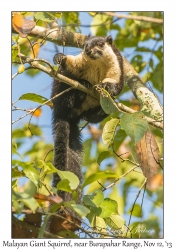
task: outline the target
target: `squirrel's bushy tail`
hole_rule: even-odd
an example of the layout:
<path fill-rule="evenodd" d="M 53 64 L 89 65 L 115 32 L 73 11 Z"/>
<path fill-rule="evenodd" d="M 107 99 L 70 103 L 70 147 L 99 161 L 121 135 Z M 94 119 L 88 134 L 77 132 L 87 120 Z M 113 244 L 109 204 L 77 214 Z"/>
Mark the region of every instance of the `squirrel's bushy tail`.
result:
<path fill-rule="evenodd" d="M 78 125 L 79 119 L 71 119 L 58 117 L 54 122 L 53 126 L 54 142 L 54 166 L 58 169 L 64 171 L 70 171 L 74 173 L 79 179 L 81 184 L 82 178 L 81 170 L 82 156 L 81 158 L 82 150 L 82 146 L 79 129 Z M 58 195 L 65 201 L 67 201 L 71 200 L 71 196 L 68 192 L 59 191 Z M 60 177 L 55 173 L 54 172 L 53 185 L 55 188 L 60 180 Z"/>
<path fill-rule="evenodd" d="M 54 106 L 52 116 L 52 122 L 53 126 L 52 127 L 53 131 L 54 143 L 54 165 L 58 170 L 65 171 L 69 171 L 74 173 L 79 179 L 81 184 L 82 178 L 81 170 L 82 156 L 82 143 L 79 129 L 78 124 L 81 118 L 79 115 L 74 114 L 74 109 L 80 106 L 82 102 L 86 95 L 86 94 L 75 89 L 71 89 L 65 93 L 64 91 L 70 88 L 68 85 L 61 82 L 55 80 L 53 85 L 52 92 L 52 97 L 63 92 L 63 94 L 53 100 L 53 104 Z M 64 201 L 70 201 L 72 197 L 70 193 L 59 191 L 58 194 Z M 55 173 L 53 177 L 53 185 L 55 188 L 60 180 L 60 177 Z M 80 198 L 76 201 L 80 202 Z"/>

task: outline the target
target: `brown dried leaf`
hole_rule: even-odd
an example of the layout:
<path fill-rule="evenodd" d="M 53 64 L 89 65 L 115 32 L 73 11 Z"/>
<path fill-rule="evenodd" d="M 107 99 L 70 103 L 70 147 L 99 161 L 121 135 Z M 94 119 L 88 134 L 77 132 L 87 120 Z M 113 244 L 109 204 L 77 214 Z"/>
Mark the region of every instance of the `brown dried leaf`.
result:
<path fill-rule="evenodd" d="M 139 163 L 144 175 L 148 180 L 148 181 L 152 179 L 151 178 L 157 174 L 159 166 L 158 162 L 159 162 L 160 157 L 159 153 L 159 149 L 156 141 L 151 132 L 147 130 L 145 134 L 141 140 L 136 144 L 136 153 Z"/>
<path fill-rule="evenodd" d="M 21 37 L 26 37 L 29 33 L 30 35 L 31 30 L 35 27 L 36 23 L 34 21 L 28 20 L 24 18 L 23 17 L 22 15 L 18 13 L 14 13 L 14 15 L 12 19 L 12 25 L 14 29 L 18 32 Z"/>
<path fill-rule="evenodd" d="M 63 200 L 61 197 L 57 196 L 50 195 L 48 196 L 42 194 L 36 193 L 34 196 L 34 198 L 38 200 L 39 202 L 48 201 L 52 203 L 59 204 L 64 201 Z"/>

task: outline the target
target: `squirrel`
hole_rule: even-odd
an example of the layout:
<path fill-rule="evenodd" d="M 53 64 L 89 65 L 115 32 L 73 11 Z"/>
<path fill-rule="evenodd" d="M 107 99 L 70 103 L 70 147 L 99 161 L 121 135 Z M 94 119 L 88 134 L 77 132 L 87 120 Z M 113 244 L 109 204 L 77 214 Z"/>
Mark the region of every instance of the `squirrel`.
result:
<path fill-rule="evenodd" d="M 91 123 L 98 123 L 108 116 L 101 108 L 99 99 L 97 99 L 77 89 L 72 89 L 53 100 L 53 113 L 52 117 L 54 142 L 54 166 L 60 170 L 70 171 L 77 175 L 80 181 L 81 186 L 82 180 L 81 166 L 82 160 L 82 150 L 83 152 L 81 137 L 78 125 L 81 119 L 83 119 Z M 88 88 L 93 88 L 94 86 L 98 86 L 104 88 L 113 96 L 117 96 L 121 91 L 124 84 L 123 61 L 122 57 L 118 49 L 114 46 L 112 36 L 102 37 L 88 37 L 85 41 L 83 51 L 79 54 L 75 56 L 70 55 L 66 55 L 59 53 L 54 56 L 53 60 L 55 64 L 59 65 L 59 73 L 67 77 L 77 81 Z M 71 87 L 70 86 L 58 80 L 54 80 L 53 84 L 51 98 L 58 94 Z M 65 201 L 70 201 L 72 198 L 71 194 L 63 191 L 58 191 L 58 195 Z M 53 186 L 56 187 L 61 178 L 54 172 L 53 181 Z M 81 193 L 78 193 L 77 203 L 81 203 Z"/>

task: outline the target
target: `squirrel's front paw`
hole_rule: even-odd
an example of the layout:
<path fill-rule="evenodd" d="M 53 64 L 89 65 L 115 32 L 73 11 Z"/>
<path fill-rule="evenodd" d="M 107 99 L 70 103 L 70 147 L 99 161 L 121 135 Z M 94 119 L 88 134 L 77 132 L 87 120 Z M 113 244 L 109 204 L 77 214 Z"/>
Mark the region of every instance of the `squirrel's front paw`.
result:
<path fill-rule="evenodd" d="M 58 53 L 54 55 L 56 56 L 53 57 L 53 61 L 55 65 L 59 65 L 63 64 L 66 58 L 66 56 L 62 53 Z"/>
<path fill-rule="evenodd" d="M 102 88 L 106 90 L 111 96 L 118 96 L 121 91 L 123 87 L 123 84 L 117 83 L 108 82 L 104 83 L 99 83 L 96 88 L 96 89 L 99 93 L 100 91 L 104 93 L 102 90 Z"/>
<path fill-rule="evenodd" d="M 102 90 L 102 88 L 108 91 L 108 88 L 106 88 L 106 84 L 102 83 L 100 83 L 98 84 L 93 87 L 97 90 L 96 91 L 100 92 L 98 93 L 104 97 L 107 97 L 106 93 Z"/>

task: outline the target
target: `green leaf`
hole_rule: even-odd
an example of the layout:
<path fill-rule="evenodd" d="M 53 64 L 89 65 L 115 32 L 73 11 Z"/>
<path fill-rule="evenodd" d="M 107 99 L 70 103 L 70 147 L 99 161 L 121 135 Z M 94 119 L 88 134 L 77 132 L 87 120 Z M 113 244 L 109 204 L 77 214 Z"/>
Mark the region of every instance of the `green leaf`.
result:
<path fill-rule="evenodd" d="M 90 224 L 91 227 L 95 227 L 95 219 L 96 217 L 93 212 L 89 212 L 91 213 L 87 214 L 87 219 L 89 220 Z"/>
<path fill-rule="evenodd" d="M 100 96 L 100 102 L 101 106 L 107 115 L 108 114 L 115 114 L 117 111 L 117 109 L 110 98 L 108 97 L 103 97 L 101 94 Z"/>
<path fill-rule="evenodd" d="M 24 193 L 15 193 L 13 190 L 13 194 L 12 199 L 16 200 L 21 201 L 29 208 L 34 212 L 35 212 L 35 211 L 39 206 L 38 202 L 30 195 L 32 194 Z M 15 197 L 17 198 L 14 198 Z"/>
<path fill-rule="evenodd" d="M 12 178 L 16 178 L 25 177 L 25 176 L 24 172 L 19 170 L 18 167 L 14 167 L 13 169 L 12 167 Z"/>
<path fill-rule="evenodd" d="M 24 207 L 24 204 L 15 200 L 12 200 L 12 204 L 16 211 L 15 213 L 20 214 L 21 214 L 22 211 Z"/>
<path fill-rule="evenodd" d="M 141 206 L 139 204 L 135 204 L 134 208 L 132 212 L 132 215 L 137 217 L 141 217 Z M 130 208 L 127 213 L 129 213 L 130 215 L 132 208 Z"/>
<path fill-rule="evenodd" d="M 102 138 L 102 139 L 104 143 L 104 144 L 108 146 L 108 148 L 113 144 L 115 131 L 116 131 L 116 128 L 119 122 L 119 119 L 114 118 L 107 122 L 106 123 L 103 129 Z"/>
<path fill-rule="evenodd" d="M 125 221 L 121 216 L 117 215 L 112 215 L 109 217 L 104 219 L 109 226 L 113 229 L 120 229 L 118 228 L 122 229 L 124 227 L 125 223 Z"/>
<path fill-rule="evenodd" d="M 41 71 L 35 68 L 33 68 L 26 70 L 25 73 L 27 76 L 32 77 L 36 76 L 36 75 L 41 73 Z"/>
<path fill-rule="evenodd" d="M 93 16 L 91 24 L 91 30 L 92 34 L 100 36 L 106 36 L 106 31 L 110 29 L 110 21 L 108 22 L 106 21 L 113 19 L 107 15 L 97 14 L 94 16 Z M 105 23 L 105 25 L 101 25 L 103 24 Z"/>
<path fill-rule="evenodd" d="M 109 217 L 113 214 L 119 213 L 118 212 L 118 205 L 116 201 L 109 198 L 107 198 L 100 204 L 100 208 L 102 209 L 101 215 L 100 213 L 100 217 L 104 218 Z"/>
<path fill-rule="evenodd" d="M 69 31 L 73 32 L 77 31 L 77 29 L 81 23 L 79 19 L 79 12 L 74 12 L 70 11 L 68 12 L 62 12 L 62 18 L 64 23 L 69 24 L 76 24 L 76 26 L 72 25 L 69 26 Z"/>
<path fill-rule="evenodd" d="M 83 200 L 84 204 L 86 204 L 88 206 L 92 207 L 96 207 L 96 205 L 93 201 L 92 198 L 94 197 L 91 195 L 84 195 Z"/>
<path fill-rule="evenodd" d="M 57 172 L 59 176 L 61 179 L 62 180 L 68 179 L 67 180 L 69 181 L 69 185 L 71 189 L 71 190 L 75 190 L 78 186 L 80 182 L 77 176 L 73 173 L 69 171 L 61 171 L 57 169 L 50 163 L 48 163 L 47 166 L 51 166 L 50 167 L 52 171 L 53 172 Z"/>
<path fill-rule="evenodd" d="M 12 165 L 14 165 L 22 167 L 24 174 L 25 172 L 26 177 L 27 177 L 37 186 L 38 186 L 39 180 L 39 174 L 37 170 L 32 166 L 33 164 L 34 163 L 26 162 L 22 162 L 17 160 L 13 160 L 12 163 Z"/>
<path fill-rule="evenodd" d="M 56 234 L 64 238 L 75 239 L 79 239 L 79 236 L 74 233 L 73 231 L 69 230 L 62 230 L 60 231 Z"/>
<path fill-rule="evenodd" d="M 39 174 L 36 169 L 34 169 L 30 164 L 29 166 L 25 166 L 25 168 L 23 168 L 23 170 L 26 176 L 37 186 L 38 186 L 39 180 Z"/>
<path fill-rule="evenodd" d="M 107 228 L 107 226 L 103 218 L 102 218 L 98 216 L 97 215 L 95 219 L 95 223 L 94 227 L 97 227 L 95 228 L 101 232 L 105 232 Z"/>
<path fill-rule="evenodd" d="M 39 206 L 38 202 L 32 197 L 28 198 L 27 199 L 27 195 L 26 197 L 22 198 L 21 199 L 22 202 L 29 208 L 34 212 L 35 212 L 35 211 Z"/>
<path fill-rule="evenodd" d="M 57 170 L 58 175 L 60 176 L 61 180 L 67 179 L 69 181 L 69 185 L 71 189 L 71 190 L 75 190 L 78 186 L 79 184 L 79 180 L 77 176 L 73 173 L 68 171 L 63 171 Z"/>
<path fill-rule="evenodd" d="M 13 45 L 12 48 L 12 61 L 16 61 L 15 60 L 18 54 L 18 46 L 17 45 Z"/>
<path fill-rule="evenodd" d="M 16 129 L 15 128 L 12 132 L 12 138 L 23 138 L 32 136 L 30 131 L 28 129 L 28 124 L 25 124 L 23 127 Z M 40 127 L 36 125 L 30 124 L 30 130 L 32 131 L 33 137 L 34 135 L 37 136 L 41 136 L 42 134 L 41 128 Z"/>
<path fill-rule="evenodd" d="M 119 129 L 116 134 L 114 138 L 114 150 L 117 151 L 124 140 L 127 136 L 124 130 L 120 129 Z"/>
<path fill-rule="evenodd" d="M 101 214 L 102 210 L 102 208 L 98 206 L 100 206 L 100 205 L 104 200 L 104 195 L 102 191 L 100 190 L 98 191 L 97 191 L 91 195 L 85 195 L 83 199 L 84 203 L 88 206 L 89 206 L 92 214 L 97 215 L 97 216 Z"/>
<path fill-rule="evenodd" d="M 101 214 L 102 210 L 100 207 L 91 207 L 90 209 L 93 214 L 97 216 L 99 216 Z"/>
<path fill-rule="evenodd" d="M 88 208 L 82 205 L 76 204 L 71 204 L 71 206 L 74 210 L 75 212 L 79 214 L 82 218 L 86 217 L 86 216 L 90 211 Z"/>
<path fill-rule="evenodd" d="M 14 179 L 16 180 L 13 180 L 11 185 L 12 187 L 12 189 L 16 189 L 18 184 L 18 179 Z"/>
<path fill-rule="evenodd" d="M 51 11 L 53 12 L 47 12 L 47 14 L 51 16 L 55 19 L 56 18 L 61 18 L 62 15 L 61 12 L 56 11 L 58 12 L 54 11 Z"/>
<path fill-rule="evenodd" d="M 65 179 L 64 179 L 60 181 L 59 182 L 57 185 L 57 189 L 60 190 L 71 193 L 72 191 L 70 187 L 70 183 L 69 180 Z"/>
<path fill-rule="evenodd" d="M 136 112 L 132 114 L 126 114 L 128 113 L 123 114 L 121 118 L 120 123 L 122 129 L 125 130 L 126 134 L 129 135 L 134 143 L 135 144 L 141 140 L 148 128 L 148 124 L 146 120 L 142 118 L 144 117 L 144 116 L 142 112 Z"/>
<path fill-rule="evenodd" d="M 100 190 L 96 191 L 92 196 L 92 199 L 94 203 L 96 206 L 100 206 L 100 205 L 104 200 L 104 195 L 102 191 Z"/>
<path fill-rule="evenodd" d="M 30 194 L 33 198 L 34 195 L 37 191 L 38 186 L 37 188 L 36 185 L 30 180 L 28 180 L 27 183 L 24 184 L 23 187 L 24 192 Z"/>
<path fill-rule="evenodd" d="M 13 139 L 12 141 L 12 146 L 16 147 L 14 148 L 17 149 L 17 145 Z"/>
<path fill-rule="evenodd" d="M 108 171 L 103 171 L 105 172 L 100 172 L 90 175 L 85 181 L 82 187 L 83 188 L 88 185 L 96 181 L 101 179 L 114 178 L 118 177 L 118 175 L 117 175 L 112 172 Z"/>
<path fill-rule="evenodd" d="M 103 152 L 98 156 L 97 163 L 100 165 L 101 162 L 108 157 L 112 155 L 112 153 L 108 151 L 105 151 Z"/>
<path fill-rule="evenodd" d="M 25 93 L 27 94 L 23 94 L 19 99 L 20 100 L 27 100 L 39 103 L 39 104 L 43 104 L 44 102 L 48 101 L 48 99 L 40 95 L 33 93 Z M 50 100 L 46 105 L 50 107 L 53 107 L 53 104 Z"/>
<path fill-rule="evenodd" d="M 39 19 L 46 22 L 51 22 L 55 20 L 53 16 L 54 15 L 50 15 L 49 12 L 35 12 L 34 15 L 35 18 L 38 19 Z"/>
<path fill-rule="evenodd" d="M 13 206 L 15 209 L 17 214 L 20 214 L 23 208 L 24 208 L 24 204 L 20 202 L 19 202 L 18 198 L 19 200 L 19 196 L 12 188 L 12 202 Z"/>

